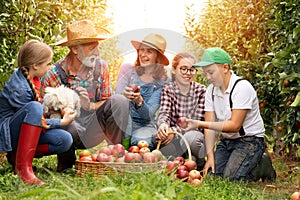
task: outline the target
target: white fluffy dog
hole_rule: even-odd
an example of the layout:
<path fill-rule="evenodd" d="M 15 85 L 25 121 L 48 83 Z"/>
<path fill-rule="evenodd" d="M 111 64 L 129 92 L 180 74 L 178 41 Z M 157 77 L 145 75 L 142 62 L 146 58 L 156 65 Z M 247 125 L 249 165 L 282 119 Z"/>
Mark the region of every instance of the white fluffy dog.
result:
<path fill-rule="evenodd" d="M 80 114 L 80 99 L 78 94 L 73 90 L 67 87 L 63 86 L 60 86 L 56 88 L 49 87 L 45 88 L 45 93 L 43 101 L 43 105 L 44 113 L 48 113 L 50 114 L 50 118 L 56 118 L 61 119 L 63 115 L 63 109 L 68 108 L 74 111 L 75 116 L 78 117 Z"/>

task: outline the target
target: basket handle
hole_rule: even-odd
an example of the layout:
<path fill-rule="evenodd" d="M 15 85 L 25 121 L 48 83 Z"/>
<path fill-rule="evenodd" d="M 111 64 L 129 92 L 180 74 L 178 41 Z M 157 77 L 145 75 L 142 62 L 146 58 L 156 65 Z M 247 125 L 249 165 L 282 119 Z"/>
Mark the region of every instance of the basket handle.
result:
<path fill-rule="evenodd" d="M 167 134 L 175 134 L 179 135 L 184 142 L 187 148 L 189 160 L 192 160 L 192 156 L 190 147 L 187 141 L 181 133 L 177 132 L 170 132 Z M 160 147 L 162 141 L 160 140 L 159 139 L 157 146 L 156 150 L 157 148 L 157 151 Z"/>

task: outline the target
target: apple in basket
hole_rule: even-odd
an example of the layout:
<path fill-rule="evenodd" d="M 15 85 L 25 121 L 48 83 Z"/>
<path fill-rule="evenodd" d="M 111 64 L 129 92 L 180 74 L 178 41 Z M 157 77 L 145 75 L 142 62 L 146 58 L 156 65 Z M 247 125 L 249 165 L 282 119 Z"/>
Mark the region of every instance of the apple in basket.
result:
<path fill-rule="evenodd" d="M 124 161 L 127 163 L 136 162 L 141 162 L 137 160 L 139 159 L 136 155 L 138 154 L 140 156 L 138 153 L 127 152 L 129 153 L 125 153 L 124 157 Z M 141 161 L 141 156 L 140 158 Z"/>
<path fill-rule="evenodd" d="M 142 147 L 141 149 L 140 147 L 139 153 L 142 155 L 151 151 L 150 150 L 148 147 Z"/>
<path fill-rule="evenodd" d="M 149 149 L 149 143 L 145 140 L 140 140 L 137 144 L 137 145 L 139 148 L 148 147 Z"/>
<path fill-rule="evenodd" d="M 139 153 L 140 148 L 137 146 L 130 146 L 128 150 L 130 152 L 135 153 Z"/>
<path fill-rule="evenodd" d="M 156 161 L 160 161 L 162 159 L 163 155 L 160 150 L 156 149 L 151 152 L 155 155 L 156 158 Z"/>
<path fill-rule="evenodd" d="M 83 150 L 79 153 L 79 157 L 91 156 L 91 154 L 89 150 L 85 149 Z"/>
<path fill-rule="evenodd" d="M 81 157 L 80 157 L 79 161 L 82 162 L 93 162 L 93 160 L 91 156 L 83 156 Z"/>
<path fill-rule="evenodd" d="M 111 149 L 107 146 L 103 147 L 101 147 L 99 151 L 99 153 L 105 153 L 107 155 L 111 155 Z"/>
<path fill-rule="evenodd" d="M 145 163 L 152 163 L 156 162 L 156 155 L 151 152 L 147 152 L 143 154 L 143 158 Z"/>
<path fill-rule="evenodd" d="M 117 158 L 121 157 L 125 155 L 125 147 L 121 144 L 115 144 L 111 151 L 112 155 Z"/>
<path fill-rule="evenodd" d="M 97 159 L 96 160 L 100 162 L 108 162 L 110 159 L 110 157 L 104 153 L 98 153 Z"/>

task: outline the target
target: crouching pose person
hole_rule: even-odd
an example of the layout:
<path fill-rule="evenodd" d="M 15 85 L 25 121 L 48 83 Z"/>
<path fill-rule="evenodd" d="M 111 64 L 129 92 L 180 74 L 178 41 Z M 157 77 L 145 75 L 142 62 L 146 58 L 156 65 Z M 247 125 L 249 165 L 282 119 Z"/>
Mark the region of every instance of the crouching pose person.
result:
<path fill-rule="evenodd" d="M 156 137 L 157 139 L 162 141 L 162 146 L 161 150 L 167 157 L 171 155 L 175 157 L 181 156 L 187 149 L 181 138 L 173 134 L 168 134 L 171 132 L 178 132 L 182 133 L 189 144 L 192 154 L 196 161 L 198 170 L 202 170 L 204 166 L 206 153 L 204 139 L 203 128 L 197 128 L 187 131 L 182 130 L 182 129 L 177 122 L 182 117 L 198 120 L 204 120 L 204 103 L 206 88 L 204 85 L 194 82 L 194 80 L 197 69 L 192 66 L 196 61 L 194 57 L 188 53 L 179 53 L 174 58 L 172 62 L 172 82 L 164 86 L 161 97 L 161 104 L 158 117 L 157 124 L 159 128 Z"/>
<path fill-rule="evenodd" d="M 0 94 L 0 152 L 7 152 L 8 161 L 13 165 L 15 174 L 19 175 L 25 183 L 32 184 L 44 184 L 44 182 L 37 178 L 34 173 L 32 167 L 32 162 L 34 157 L 39 157 L 46 155 L 61 153 L 66 151 L 71 147 L 72 141 L 72 137 L 67 131 L 60 129 L 60 126 L 67 125 L 73 121 L 75 116 L 71 114 L 72 110 L 67 110 L 63 119 L 45 119 L 43 116 L 43 109 L 39 92 L 40 83 L 40 79 L 47 71 L 50 67 L 53 53 L 51 48 L 44 43 L 34 40 L 29 40 L 21 46 L 18 56 L 18 69 L 14 71 L 10 78 L 6 83 Z"/>
<path fill-rule="evenodd" d="M 188 125 L 187 130 L 198 128 L 204 128 L 207 151 L 208 153 L 205 168 L 206 170 L 211 168 L 215 174 L 233 181 L 248 181 L 262 179 L 274 180 L 276 177 L 276 173 L 272 165 L 270 158 L 264 152 L 264 138 L 265 130 L 263 121 L 260 114 L 257 96 L 253 87 L 249 82 L 238 77 L 230 68 L 231 58 L 228 53 L 221 49 L 216 47 L 206 49 L 200 62 L 194 65 L 196 67 L 201 67 L 207 79 L 211 83 L 207 89 L 205 99 L 205 121 L 188 119 Z M 221 132 L 222 136 L 214 153 L 215 131 Z M 256 173 L 264 171 L 264 174 Z"/>

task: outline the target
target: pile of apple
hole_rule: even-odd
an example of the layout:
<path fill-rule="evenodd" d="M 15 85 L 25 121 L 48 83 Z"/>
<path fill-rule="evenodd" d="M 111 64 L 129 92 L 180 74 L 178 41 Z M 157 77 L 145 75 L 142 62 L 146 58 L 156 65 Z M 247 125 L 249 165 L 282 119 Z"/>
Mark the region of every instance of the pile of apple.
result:
<path fill-rule="evenodd" d="M 128 163 L 152 163 L 161 161 L 163 157 L 162 153 L 158 150 L 153 150 L 152 152 L 149 148 L 149 145 L 147 141 L 143 140 L 142 140 L 138 142 L 137 146 L 131 146 L 127 151 L 123 145 L 121 144 L 110 145 L 102 147 L 95 153 L 93 154 L 90 153 L 89 150 L 84 150 L 80 152 L 79 157 L 79 161 L 84 162 L 116 162 L 123 163 L 121 162 Z"/>
<path fill-rule="evenodd" d="M 196 162 L 191 159 L 186 160 L 182 157 L 177 157 L 172 161 L 167 161 L 166 167 L 166 171 L 168 175 L 173 175 L 175 179 L 177 178 L 182 179 L 187 182 L 190 183 L 195 186 L 201 186 L 203 178 L 200 171 L 196 170 L 196 166 L 197 166 Z"/>

